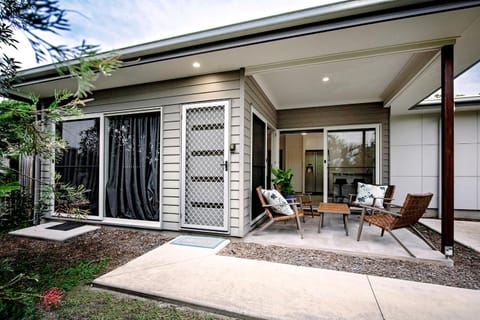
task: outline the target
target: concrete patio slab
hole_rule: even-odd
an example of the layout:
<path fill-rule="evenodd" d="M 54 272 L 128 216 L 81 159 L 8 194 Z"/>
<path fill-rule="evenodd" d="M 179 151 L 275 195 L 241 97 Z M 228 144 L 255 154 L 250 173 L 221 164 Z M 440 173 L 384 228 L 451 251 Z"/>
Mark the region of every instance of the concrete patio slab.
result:
<path fill-rule="evenodd" d="M 374 257 L 388 258 L 412 261 L 434 263 L 445 265 L 453 265 L 452 261 L 448 259 L 439 251 L 433 250 L 422 240 L 407 229 L 399 229 L 392 232 L 415 254 L 416 258 L 412 258 L 388 233 L 381 237 L 381 229 L 375 226 L 370 226 L 365 222 L 360 241 L 356 241 L 359 222 L 359 215 L 349 215 L 349 236 L 346 236 L 341 215 L 326 214 L 324 218 L 324 226 L 319 234 L 317 230 L 320 217 L 305 216 L 304 231 L 304 239 L 300 238 L 293 223 L 276 223 L 261 232 L 254 231 L 245 237 L 242 241 L 268 245 L 276 245 L 325 250 L 343 254 L 360 255 Z"/>
<path fill-rule="evenodd" d="M 50 222 L 14 231 L 10 232 L 11 235 L 21 236 L 39 239 L 58 241 L 65 241 L 91 231 L 96 230 L 100 228 L 99 226 L 86 225 L 82 226 L 69 230 L 64 231 L 62 230 L 47 229 L 50 227 L 62 224 L 63 220 L 59 222 Z"/>
<path fill-rule="evenodd" d="M 128 263 L 94 280 L 94 285 L 98 287 L 198 308 L 240 318 L 282 319 L 474 319 L 480 312 L 480 290 L 470 290 L 335 271 L 215 255 L 218 250 L 174 245 L 167 243 Z"/>
<path fill-rule="evenodd" d="M 454 220 L 454 240 L 480 253 L 480 221 L 464 221 Z M 424 218 L 420 220 L 420 224 L 421 223 L 435 231 L 441 234 L 441 219 L 430 219 Z"/>

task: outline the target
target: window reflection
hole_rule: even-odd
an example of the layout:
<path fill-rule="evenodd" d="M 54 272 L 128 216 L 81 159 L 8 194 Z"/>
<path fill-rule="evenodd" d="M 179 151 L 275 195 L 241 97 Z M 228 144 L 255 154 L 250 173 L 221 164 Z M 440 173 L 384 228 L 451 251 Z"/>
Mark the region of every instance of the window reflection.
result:
<path fill-rule="evenodd" d="M 350 193 L 355 193 L 358 182 L 375 183 L 375 162 L 376 148 L 375 129 L 358 129 L 360 130 L 336 131 L 329 131 L 328 136 L 328 152 L 329 196 L 335 202 L 344 202 Z"/>
<path fill-rule="evenodd" d="M 64 121 L 58 125 L 58 134 L 67 142 L 67 147 L 60 159 L 56 160 L 55 171 L 61 175 L 60 182 L 67 183 L 76 186 L 83 184 L 86 188 L 90 190 L 86 195 L 90 203 L 86 209 L 89 209 L 91 215 L 98 215 L 99 165 L 99 119 L 87 119 L 81 120 Z"/>

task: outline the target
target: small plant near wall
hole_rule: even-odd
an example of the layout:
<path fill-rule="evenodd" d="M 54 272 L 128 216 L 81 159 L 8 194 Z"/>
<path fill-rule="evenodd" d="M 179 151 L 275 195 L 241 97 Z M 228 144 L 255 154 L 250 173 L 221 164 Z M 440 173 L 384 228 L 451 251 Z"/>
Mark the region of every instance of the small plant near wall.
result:
<path fill-rule="evenodd" d="M 272 181 L 275 185 L 279 187 L 280 191 L 283 195 L 290 195 L 294 194 L 294 192 L 293 187 L 291 183 L 293 176 L 292 169 L 283 170 L 279 168 L 272 168 L 272 172 L 275 177 Z"/>

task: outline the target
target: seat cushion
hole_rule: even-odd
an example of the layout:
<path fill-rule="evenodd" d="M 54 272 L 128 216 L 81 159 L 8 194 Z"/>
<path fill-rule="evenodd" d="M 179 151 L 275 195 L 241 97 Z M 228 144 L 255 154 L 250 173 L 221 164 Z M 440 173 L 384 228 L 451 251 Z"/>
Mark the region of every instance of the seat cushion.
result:
<path fill-rule="evenodd" d="M 375 202 L 375 207 L 383 208 L 383 199 L 388 186 L 380 186 L 362 183 L 359 182 L 358 184 L 356 200 L 353 203 L 356 205 L 367 205 L 372 206 L 375 198 L 378 198 Z"/>
<path fill-rule="evenodd" d="M 295 213 L 294 212 L 285 198 L 276 190 L 270 190 L 262 189 L 262 193 L 264 197 L 269 205 L 272 205 L 272 210 L 277 214 L 288 215 L 292 215 Z"/>

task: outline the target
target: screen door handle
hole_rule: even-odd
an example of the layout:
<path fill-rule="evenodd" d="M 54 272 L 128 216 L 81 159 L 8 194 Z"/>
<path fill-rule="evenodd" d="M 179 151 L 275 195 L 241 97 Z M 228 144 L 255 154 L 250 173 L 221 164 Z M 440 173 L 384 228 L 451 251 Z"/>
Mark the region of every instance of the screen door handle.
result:
<path fill-rule="evenodd" d="M 226 172 L 227 170 L 228 172 L 228 162 L 226 159 L 223 164 L 222 162 L 220 165 L 221 166 L 223 166 Z"/>

